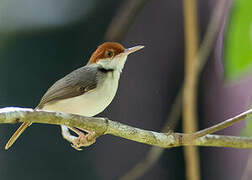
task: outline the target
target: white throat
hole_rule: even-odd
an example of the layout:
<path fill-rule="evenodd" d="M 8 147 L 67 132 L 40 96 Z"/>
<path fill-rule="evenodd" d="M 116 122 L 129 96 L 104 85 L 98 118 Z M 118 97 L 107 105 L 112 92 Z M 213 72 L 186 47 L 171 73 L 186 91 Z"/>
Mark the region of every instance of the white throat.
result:
<path fill-rule="evenodd" d="M 102 59 L 97 62 L 97 64 L 101 65 L 104 69 L 111 69 L 116 70 L 121 73 L 123 68 L 124 68 L 125 63 L 127 59 L 127 55 L 117 55 L 119 56 L 115 56 L 113 59 L 105 58 L 107 59 Z"/>

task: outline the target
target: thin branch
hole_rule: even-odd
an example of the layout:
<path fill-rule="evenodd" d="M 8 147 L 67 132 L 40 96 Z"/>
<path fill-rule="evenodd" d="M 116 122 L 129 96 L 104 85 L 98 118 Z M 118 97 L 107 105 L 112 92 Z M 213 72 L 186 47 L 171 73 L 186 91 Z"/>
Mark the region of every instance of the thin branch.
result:
<path fill-rule="evenodd" d="M 195 69 L 199 72 L 197 77 L 199 77 L 199 75 L 203 69 L 207 61 L 208 57 L 217 38 L 223 19 L 225 11 L 227 0 L 222 0 L 217 2 L 216 6 L 213 11 L 211 17 L 208 27 L 201 44 L 200 47 L 199 51 L 196 58 L 197 60 L 195 61 L 199 61 L 199 66 Z M 122 175 L 122 179 L 135 179 L 139 178 L 141 176 L 152 167 L 162 154 L 165 149 L 161 149 L 157 147 L 152 147 L 145 157 L 129 171 L 123 176 Z M 167 132 L 167 130 L 174 129 L 178 122 L 180 113 L 181 111 L 182 91 L 183 87 L 181 87 L 174 101 L 176 102 L 172 105 L 171 111 L 162 129 L 163 129 L 162 132 Z"/>
<path fill-rule="evenodd" d="M 120 178 L 120 180 L 129 180 L 127 179 L 133 180 L 137 179 L 140 177 L 152 167 L 162 154 L 163 153 L 165 149 L 154 146 L 153 145 L 144 158 L 139 162 L 131 169 Z M 162 129 L 162 132 L 168 132 L 174 129 L 177 124 L 179 117 L 181 113 L 182 93 L 181 89 L 175 98 L 174 103 L 172 106 L 172 108 L 167 118 L 166 119 L 165 124 Z"/>
<path fill-rule="evenodd" d="M 223 147 L 236 148 L 243 149 L 252 148 L 251 146 L 252 144 L 252 138 L 248 137 L 227 136 L 218 135 L 208 135 L 204 136 L 195 140 L 194 145 L 200 146 L 215 147 Z"/>
<path fill-rule="evenodd" d="M 191 133 L 196 132 L 198 127 L 197 108 L 197 89 L 198 85 L 197 76 L 197 71 L 196 69 L 198 65 L 199 61 L 195 58 L 197 54 L 199 44 L 198 31 L 198 19 L 197 0 L 183 0 L 184 21 L 185 51 L 185 71 L 184 80 L 185 78 L 183 93 L 183 121 L 182 125 L 184 133 Z M 193 146 L 189 146 L 184 148 L 184 153 L 186 172 L 186 178 L 190 180 L 200 180 L 200 168 L 199 151 L 197 147 Z"/>
<path fill-rule="evenodd" d="M 208 134 L 212 134 L 213 133 L 221 130 L 233 125 L 234 124 L 240 121 L 245 119 L 250 114 L 252 114 L 252 109 L 251 109 L 247 111 L 245 111 L 245 112 L 238 115 L 225 121 L 218 124 L 205 129 L 199 131 L 194 134 L 194 138 L 196 139 L 196 138 L 204 136 Z"/>
<path fill-rule="evenodd" d="M 194 134 L 172 133 L 160 133 L 141 129 L 110 120 L 106 118 L 91 117 L 87 117 L 71 114 L 55 112 L 39 111 L 34 110 L 25 108 L 18 108 L 9 107 L 0 109 L 0 124 L 7 123 L 11 123 L 28 122 L 49 124 L 64 125 L 72 127 L 82 128 L 88 130 L 95 131 L 98 137 L 102 135 L 109 134 L 142 143 L 160 147 L 167 148 L 190 145 L 203 146 L 229 147 L 238 148 L 252 148 L 252 138 L 237 137 L 233 136 L 229 136 L 209 135 L 197 138 L 192 141 L 187 141 L 189 138 L 194 136 Z M 214 126 L 214 130 L 210 130 L 213 132 L 220 130 L 233 124 L 239 121 L 243 120 L 250 115 L 252 115 L 252 109 L 251 109 L 233 118 L 227 120 Z M 212 129 L 212 127 L 205 129 Z"/>
<path fill-rule="evenodd" d="M 105 39 L 109 41 L 120 41 L 125 35 L 135 18 L 145 5 L 148 1 L 149 0 L 131 0 L 129 1 L 125 1 L 125 2 L 122 7 L 123 8 L 120 8 L 117 14 L 111 22 L 105 34 Z"/>
<path fill-rule="evenodd" d="M 164 125 L 162 129 L 162 132 L 167 132 L 171 130 L 174 130 L 178 123 L 178 120 L 181 114 L 182 98 L 182 91 L 180 90 L 175 98 L 174 103 L 173 102 L 171 110 L 167 118 L 166 119 L 168 120 L 166 120 Z"/>
<path fill-rule="evenodd" d="M 153 146 L 148 152 L 144 159 L 139 162 L 129 171 L 121 177 L 120 176 L 119 180 L 132 180 L 139 179 L 139 177 L 140 177 L 152 167 L 152 166 L 159 158 L 164 151 L 164 149 L 159 147 Z"/>

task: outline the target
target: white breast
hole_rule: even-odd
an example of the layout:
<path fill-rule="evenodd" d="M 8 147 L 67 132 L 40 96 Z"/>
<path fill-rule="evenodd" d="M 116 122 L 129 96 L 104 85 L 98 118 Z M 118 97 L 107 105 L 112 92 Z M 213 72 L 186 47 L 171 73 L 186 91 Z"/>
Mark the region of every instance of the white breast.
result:
<path fill-rule="evenodd" d="M 42 110 L 54 111 L 59 112 L 64 112 L 68 113 L 77 114 L 90 117 L 95 115 L 101 112 L 110 104 L 114 97 L 116 93 L 118 87 L 118 83 L 120 75 L 120 73 L 116 71 L 112 72 L 109 72 L 106 76 L 102 84 L 99 84 L 95 89 L 85 93 L 83 95 L 63 100 L 60 100 L 54 103 L 50 104 L 45 104 Z"/>

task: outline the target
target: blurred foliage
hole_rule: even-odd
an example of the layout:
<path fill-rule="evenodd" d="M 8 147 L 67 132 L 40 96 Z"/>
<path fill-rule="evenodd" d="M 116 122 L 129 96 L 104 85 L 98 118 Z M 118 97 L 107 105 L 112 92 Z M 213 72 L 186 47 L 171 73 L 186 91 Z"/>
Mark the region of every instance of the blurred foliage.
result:
<path fill-rule="evenodd" d="M 235 0 L 232 9 L 226 36 L 224 56 L 225 58 L 225 76 L 229 79 L 236 79 L 242 76 L 247 75 L 252 72 L 252 10 L 251 12 L 252 6 L 252 0 Z M 247 117 L 247 124 L 245 128 L 241 132 L 241 136 L 252 136 L 252 116 Z"/>
<path fill-rule="evenodd" d="M 225 42 L 225 49 L 224 53 L 225 61 L 225 76 L 230 79 L 235 79 L 240 77 L 252 71 L 252 0 L 235 0 L 231 11 L 231 15 L 229 20 L 229 24 L 227 28 L 227 34 Z"/>
<path fill-rule="evenodd" d="M 243 136 L 252 136 L 252 116 L 250 115 L 247 119 L 247 123 L 245 128 L 241 131 L 240 135 Z"/>

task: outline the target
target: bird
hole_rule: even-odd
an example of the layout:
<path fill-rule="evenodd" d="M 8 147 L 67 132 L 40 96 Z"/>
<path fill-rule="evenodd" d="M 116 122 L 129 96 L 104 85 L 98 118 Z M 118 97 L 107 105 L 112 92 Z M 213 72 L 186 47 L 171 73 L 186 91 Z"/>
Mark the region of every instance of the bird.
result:
<path fill-rule="evenodd" d="M 59 112 L 81 115 L 81 116 L 92 117 L 102 112 L 112 101 L 116 94 L 121 73 L 123 69 L 128 56 L 130 54 L 144 48 L 144 46 L 140 45 L 125 49 L 124 46 L 116 42 L 105 42 L 99 46 L 92 54 L 87 64 L 73 71 L 57 81 L 49 88 L 41 99 L 35 110 Z M 63 135 L 63 129 L 71 130 L 79 136 L 73 140 L 69 140 L 74 148 L 78 150 L 83 146 L 87 146 L 95 142 L 95 132 L 89 131 L 85 129 L 78 129 L 61 125 Z M 28 127 L 33 123 L 29 122 L 23 122 L 9 140 L 5 147 L 6 150 L 12 146 L 17 139 L 24 131 Z M 85 135 L 82 131 L 86 132 Z"/>

